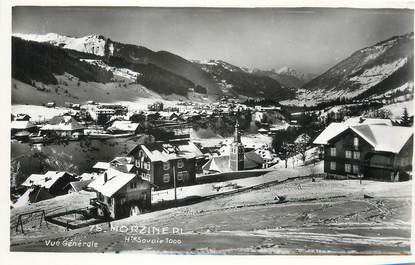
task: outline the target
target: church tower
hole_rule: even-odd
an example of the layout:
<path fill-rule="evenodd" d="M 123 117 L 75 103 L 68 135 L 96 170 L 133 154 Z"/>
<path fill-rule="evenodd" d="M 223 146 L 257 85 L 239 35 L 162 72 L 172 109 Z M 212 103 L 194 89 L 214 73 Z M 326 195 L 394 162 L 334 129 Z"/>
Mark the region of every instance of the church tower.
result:
<path fill-rule="evenodd" d="M 241 144 L 241 139 L 239 131 L 239 125 L 238 120 L 235 125 L 235 129 L 233 142 L 231 143 L 230 148 L 229 166 L 232 171 L 236 171 L 243 170 L 244 168 L 244 147 L 242 143 Z"/>

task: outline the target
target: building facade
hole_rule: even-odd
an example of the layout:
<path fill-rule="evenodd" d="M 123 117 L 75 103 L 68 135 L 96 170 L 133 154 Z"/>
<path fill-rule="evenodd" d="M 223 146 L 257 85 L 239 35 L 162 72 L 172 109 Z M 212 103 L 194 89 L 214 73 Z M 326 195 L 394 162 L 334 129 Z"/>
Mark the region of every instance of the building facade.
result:
<path fill-rule="evenodd" d="M 134 157 L 134 164 L 138 171 L 139 176 L 153 184 L 154 188 L 157 190 L 161 190 L 175 187 L 190 185 L 194 184 L 196 180 L 196 157 L 203 155 L 198 148 L 191 143 L 186 141 L 179 143 L 155 143 L 140 145 L 133 149 L 129 154 L 130 156 Z"/>
<path fill-rule="evenodd" d="M 330 175 L 353 176 L 368 179 L 373 179 L 389 181 L 396 181 L 408 179 L 412 169 L 413 135 L 412 128 L 382 125 L 359 125 L 357 126 L 348 126 L 344 127 L 337 132 L 332 133 L 325 141 L 321 142 L 319 136 L 314 143 L 320 144 L 324 144 L 324 171 Z"/>

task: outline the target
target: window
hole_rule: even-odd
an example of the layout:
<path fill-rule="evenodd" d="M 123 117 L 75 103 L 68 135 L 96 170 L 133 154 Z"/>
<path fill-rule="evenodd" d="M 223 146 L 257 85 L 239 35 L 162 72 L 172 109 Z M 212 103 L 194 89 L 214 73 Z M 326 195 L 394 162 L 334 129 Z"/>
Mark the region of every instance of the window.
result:
<path fill-rule="evenodd" d="M 330 162 L 330 170 L 336 170 L 336 162 Z"/>
<path fill-rule="evenodd" d="M 350 173 L 351 171 L 351 164 L 345 164 L 345 171 L 346 173 Z"/>
<path fill-rule="evenodd" d="M 106 197 L 106 200 L 109 205 L 111 205 L 111 198 L 110 197 Z"/>
<path fill-rule="evenodd" d="M 183 179 L 183 172 L 178 172 L 177 176 L 177 180 L 182 181 Z"/>
<path fill-rule="evenodd" d="M 145 162 L 144 166 L 145 164 L 145 169 L 148 170 L 150 170 L 150 162 Z"/>
<path fill-rule="evenodd" d="M 183 168 L 184 166 L 184 161 L 181 159 L 177 161 L 177 164 L 178 168 Z"/>
<path fill-rule="evenodd" d="M 130 185 L 130 189 L 135 189 L 137 187 L 137 183 L 135 182 L 131 182 Z"/>
<path fill-rule="evenodd" d="M 360 152 L 353 152 L 353 158 L 356 160 L 360 160 Z"/>
<path fill-rule="evenodd" d="M 334 147 L 330 148 L 330 155 L 334 157 L 335 155 L 336 157 L 336 149 L 337 148 Z"/>
<path fill-rule="evenodd" d="M 168 174 L 163 174 L 163 182 L 166 183 L 170 182 L 170 175 Z"/>
<path fill-rule="evenodd" d="M 170 166 L 169 162 L 163 162 L 163 170 L 169 170 Z"/>
<path fill-rule="evenodd" d="M 177 180 L 181 181 L 188 177 L 188 175 L 189 175 L 187 171 L 180 171 L 182 172 L 178 172 L 177 176 Z"/>
<path fill-rule="evenodd" d="M 345 151 L 345 158 L 350 159 L 352 158 L 352 152 L 350 151 Z"/>
<path fill-rule="evenodd" d="M 354 137 L 353 144 L 355 148 L 358 148 L 359 146 L 359 138 L 358 137 Z"/>
<path fill-rule="evenodd" d="M 359 166 L 357 165 L 353 165 L 353 172 L 354 174 L 358 174 L 359 172 Z"/>

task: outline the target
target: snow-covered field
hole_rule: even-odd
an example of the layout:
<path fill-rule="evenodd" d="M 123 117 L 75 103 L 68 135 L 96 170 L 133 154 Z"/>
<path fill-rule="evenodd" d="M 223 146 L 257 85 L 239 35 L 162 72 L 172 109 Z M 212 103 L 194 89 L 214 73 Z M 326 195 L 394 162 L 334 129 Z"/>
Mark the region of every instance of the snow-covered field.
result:
<path fill-rule="evenodd" d="M 275 170 L 268 173 L 264 170 L 264 175 L 249 178 L 237 179 L 216 183 L 211 183 L 177 188 L 177 199 L 183 199 L 198 196 L 203 197 L 212 196 L 226 193 L 231 191 L 235 191 L 263 184 L 279 181 L 283 181 L 296 176 L 303 175 L 318 174 L 323 172 L 323 162 L 317 163 L 319 164 L 302 167 Z M 155 204 L 163 201 L 174 200 L 174 189 L 152 192 L 152 203 Z"/>
<path fill-rule="evenodd" d="M 392 114 L 392 118 L 398 119 L 401 118 L 404 111 L 404 108 L 408 108 L 407 109 L 409 116 L 415 115 L 414 114 L 414 101 L 412 100 L 410 101 L 408 101 L 396 103 L 382 107 L 381 109 L 385 109 L 390 110 Z"/>
<path fill-rule="evenodd" d="M 12 105 L 11 108 L 11 113 L 15 115 L 18 114 L 22 113 L 27 114 L 30 116 L 32 121 L 36 122 L 40 122 L 46 120 L 48 120 L 55 116 L 62 114 L 68 111 L 70 109 L 62 107 L 50 108 L 44 106 L 32 105 L 22 105 L 18 104 L 16 105 Z"/>
<path fill-rule="evenodd" d="M 103 232 L 96 232 L 92 226 L 69 231 L 51 226 L 36 227 L 24 234 L 11 234 L 11 251 L 94 252 L 124 252 L 190 254 L 361 254 L 408 254 L 410 250 L 411 222 L 411 182 L 386 183 L 386 182 L 347 180 L 343 181 L 305 178 L 293 180 L 259 189 L 236 193 L 185 206 L 181 206 L 153 212 L 111 222 L 111 227 L 160 227 L 179 228 L 182 232 L 175 234 L 170 232 L 166 235 L 146 233 L 142 234 L 133 232 L 124 233 L 108 227 L 106 223 L 101 225 Z M 46 247 L 44 241 L 48 239 L 57 240 L 63 237 L 68 240 L 97 242 L 97 248 L 88 248 Z M 56 208 L 59 202 L 61 208 L 68 207 L 75 202 L 88 201 L 84 194 L 72 194 L 44 202 L 42 207 Z M 151 240 L 164 240 L 165 237 L 181 241 L 177 244 L 170 244 L 163 242 L 152 243 Z M 126 236 L 136 236 L 143 240 L 150 240 L 145 242 L 126 241 Z M 12 220 L 16 220 L 16 216 L 22 210 L 12 209 Z M 286 203 L 280 203 L 274 198 L 284 196 Z M 363 199 L 364 194 L 372 195 L 375 199 Z"/>

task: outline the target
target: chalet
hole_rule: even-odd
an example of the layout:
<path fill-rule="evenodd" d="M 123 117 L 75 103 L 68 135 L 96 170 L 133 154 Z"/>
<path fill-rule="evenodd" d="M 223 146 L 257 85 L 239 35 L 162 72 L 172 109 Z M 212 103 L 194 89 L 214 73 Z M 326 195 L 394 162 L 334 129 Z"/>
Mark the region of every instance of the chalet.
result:
<path fill-rule="evenodd" d="M 149 181 L 159 190 L 172 188 L 176 183 L 176 186 L 183 186 L 193 184 L 195 183 L 196 165 L 196 160 L 204 157 L 201 151 L 192 143 L 188 141 L 172 141 L 167 143 L 154 143 L 139 145 L 134 148 L 128 155 L 134 157 L 136 166 L 141 177 L 144 179 Z"/>
<path fill-rule="evenodd" d="M 83 135 L 84 127 L 71 116 L 56 116 L 50 120 L 49 123 L 40 128 L 42 134 L 52 138 L 57 137 L 65 138 L 76 139 L 80 136 Z"/>
<path fill-rule="evenodd" d="M 33 174 L 28 177 L 21 185 L 24 187 L 30 188 L 36 186 L 43 188 L 52 196 L 57 196 L 65 194 L 68 192 L 69 188 L 68 184 L 73 181 L 76 181 L 73 175 L 69 173 L 65 172 L 51 171 L 46 172 L 48 173 L 42 174 Z"/>
<path fill-rule="evenodd" d="M 408 172 L 412 171 L 413 135 L 413 128 L 375 124 L 349 126 L 343 123 L 331 123 L 312 143 L 321 145 L 324 151 L 324 170 L 328 175 L 351 176 L 356 176 L 363 177 L 367 179 L 373 179 L 394 181 L 403 180 L 409 178 Z"/>
<path fill-rule="evenodd" d="M 38 127 L 31 122 L 27 120 L 16 120 L 11 122 L 11 133 L 12 137 L 13 137 L 20 140 L 28 139 L 29 135 L 38 131 Z"/>
<path fill-rule="evenodd" d="M 96 191 L 97 197 L 91 201 L 91 204 L 97 208 L 97 215 L 102 217 L 116 219 L 138 214 L 151 209 L 151 184 L 147 181 L 142 179 L 136 174 L 123 172 L 113 168 L 109 168 L 95 180 L 88 185 L 88 187 Z"/>

